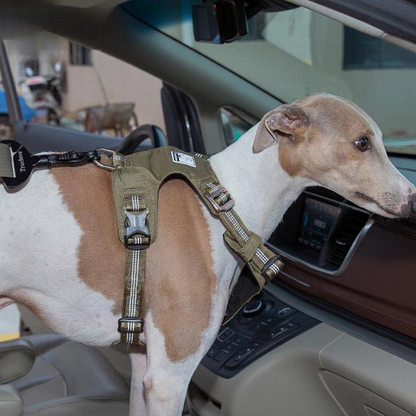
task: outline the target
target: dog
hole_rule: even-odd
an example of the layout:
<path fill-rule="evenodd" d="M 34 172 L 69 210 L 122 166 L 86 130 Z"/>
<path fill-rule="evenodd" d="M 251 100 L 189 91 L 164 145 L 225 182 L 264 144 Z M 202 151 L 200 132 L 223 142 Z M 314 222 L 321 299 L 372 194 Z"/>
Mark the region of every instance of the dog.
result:
<path fill-rule="evenodd" d="M 0 189 L 0 272 L 0 302 L 2 306 L 16 301 L 28 307 L 53 329 L 76 341 L 95 346 L 109 346 L 118 340 L 117 324 L 122 308 L 124 284 L 125 249 L 118 239 L 109 173 L 90 165 L 74 169 L 64 168 L 37 172 L 23 190 L 11 196 Z M 376 123 L 359 107 L 343 98 L 322 93 L 298 100 L 290 105 L 282 105 L 266 114 L 261 121 L 235 143 L 211 158 L 211 164 L 222 185 L 228 189 L 235 201 L 235 208 L 249 229 L 259 234 L 265 242 L 281 220 L 284 213 L 306 187 L 319 185 L 330 189 L 371 212 L 390 218 L 414 216 L 416 211 L 416 188 L 400 174 L 390 162 L 382 142 L 382 134 Z M 181 416 L 188 385 L 194 371 L 214 341 L 220 329 L 230 293 L 244 264 L 224 245 L 222 224 L 212 217 L 187 183 L 176 178 L 164 183 L 160 191 L 158 240 L 147 249 L 146 278 L 144 292 L 146 317 L 143 338 L 147 345 L 146 351 L 137 346 L 130 349 L 132 372 L 130 416 Z"/>

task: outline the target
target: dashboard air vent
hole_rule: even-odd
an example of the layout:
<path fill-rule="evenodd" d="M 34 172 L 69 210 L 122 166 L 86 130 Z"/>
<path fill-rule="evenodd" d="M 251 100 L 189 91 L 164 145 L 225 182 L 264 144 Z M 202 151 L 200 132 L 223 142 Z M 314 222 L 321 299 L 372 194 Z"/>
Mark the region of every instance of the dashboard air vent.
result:
<path fill-rule="evenodd" d="M 338 269 L 340 268 L 353 244 L 358 235 L 368 221 L 369 215 L 363 212 L 349 209 L 342 217 L 338 226 L 328 243 L 326 261 L 329 265 L 334 266 Z"/>

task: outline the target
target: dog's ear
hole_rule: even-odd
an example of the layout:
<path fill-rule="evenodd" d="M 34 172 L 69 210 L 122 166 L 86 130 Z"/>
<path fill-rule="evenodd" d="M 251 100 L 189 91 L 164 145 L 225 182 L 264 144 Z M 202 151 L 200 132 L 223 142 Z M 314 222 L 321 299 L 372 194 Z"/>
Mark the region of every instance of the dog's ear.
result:
<path fill-rule="evenodd" d="M 259 153 L 269 147 L 277 143 L 279 136 L 284 135 L 292 140 L 296 131 L 308 125 L 308 118 L 303 109 L 295 105 L 282 105 L 267 113 L 260 122 L 257 130 L 253 145 L 253 153 Z"/>

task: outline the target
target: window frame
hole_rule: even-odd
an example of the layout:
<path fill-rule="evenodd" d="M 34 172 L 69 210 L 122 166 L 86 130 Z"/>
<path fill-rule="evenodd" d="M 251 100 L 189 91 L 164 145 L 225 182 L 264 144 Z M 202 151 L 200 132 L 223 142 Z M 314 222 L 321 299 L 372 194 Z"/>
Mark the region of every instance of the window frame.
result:
<path fill-rule="evenodd" d="M 7 52 L 3 41 L 0 40 L 0 70 L 8 108 L 8 116 L 9 120 L 13 127 L 18 121 L 22 120 L 22 113 L 14 80 L 13 76 L 9 62 Z"/>

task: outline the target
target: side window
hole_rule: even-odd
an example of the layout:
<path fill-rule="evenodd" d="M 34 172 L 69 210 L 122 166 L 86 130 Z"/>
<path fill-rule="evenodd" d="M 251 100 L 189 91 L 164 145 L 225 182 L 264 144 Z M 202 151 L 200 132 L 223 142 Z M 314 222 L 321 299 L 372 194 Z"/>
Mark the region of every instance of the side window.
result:
<path fill-rule="evenodd" d="M 378 38 L 373 37 L 357 31 L 348 27 L 344 27 L 344 39 L 343 70 L 350 70 L 389 69 L 404 69 L 416 67 L 416 55 L 406 50 L 401 49 L 394 45 L 386 42 Z"/>
<path fill-rule="evenodd" d="M 81 45 L 69 41 L 69 59 L 70 65 L 78 65 L 78 66 L 82 65 L 91 66 L 93 65 L 92 60 L 92 53 L 91 49 Z"/>
<path fill-rule="evenodd" d="M 165 130 L 164 120 L 160 93 L 162 82 L 149 74 L 106 54 L 49 34 L 39 32 L 30 36 L 4 41 L 15 80 L 24 119 L 75 130 L 118 137 L 124 137 L 137 127 L 144 124 L 154 124 Z"/>
<path fill-rule="evenodd" d="M 231 110 L 223 107 L 220 111 L 221 123 L 222 125 L 227 146 L 228 146 L 235 142 L 246 132 L 253 126 L 253 123 L 245 120 L 231 111 Z"/>

